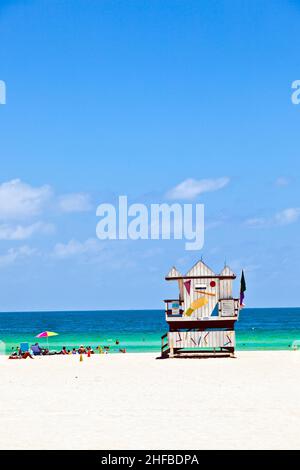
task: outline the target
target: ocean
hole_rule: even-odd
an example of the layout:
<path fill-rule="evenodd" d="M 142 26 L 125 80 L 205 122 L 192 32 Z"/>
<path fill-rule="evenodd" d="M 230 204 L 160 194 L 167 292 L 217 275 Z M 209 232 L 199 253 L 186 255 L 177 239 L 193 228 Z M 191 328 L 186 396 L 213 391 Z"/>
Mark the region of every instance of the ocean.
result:
<path fill-rule="evenodd" d="M 161 337 L 167 330 L 167 325 L 164 318 L 164 310 L 138 310 L 130 311 L 90 311 L 33 312 L 0 313 L 0 339 L 4 344 L 4 349 L 8 353 L 21 342 L 28 342 L 32 344 L 38 341 L 40 345 L 47 345 L 47 339 L 37 340 L 34 336 L 45 330 L 57 332 L 58 336 L 49 338 L 50 349 L 60 350 L 64 345 L 69 349 L 77 347 L 81 344 L 93 346 L 110 346 L 111 352 L 117 352 L 121 346 L 129 352 L 153 352 L 160 351 Z M 291 348 L 292 342 L 300 339 L 300 308 L 246 308 L 240 312 L 240 318 L 236 325 L 237 350 L 278 350 Z M 116 346 L 116 340 L 120 342 Z"/>

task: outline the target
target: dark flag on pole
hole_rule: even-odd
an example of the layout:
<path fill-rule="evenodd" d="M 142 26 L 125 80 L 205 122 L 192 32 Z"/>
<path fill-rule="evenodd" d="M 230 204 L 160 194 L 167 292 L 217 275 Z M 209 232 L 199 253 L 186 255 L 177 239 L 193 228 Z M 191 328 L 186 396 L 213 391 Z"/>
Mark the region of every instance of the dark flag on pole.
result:
<path fill-rule="evenodd" d="M 245 280 L 244 271 L 242 270 L 241 280 L 240 287 L 240 306 L 242 309 L 245 305 L 244 304 L 244 297 L 245 297 L 244 293 L 246 290 L 246 284 Z"/>

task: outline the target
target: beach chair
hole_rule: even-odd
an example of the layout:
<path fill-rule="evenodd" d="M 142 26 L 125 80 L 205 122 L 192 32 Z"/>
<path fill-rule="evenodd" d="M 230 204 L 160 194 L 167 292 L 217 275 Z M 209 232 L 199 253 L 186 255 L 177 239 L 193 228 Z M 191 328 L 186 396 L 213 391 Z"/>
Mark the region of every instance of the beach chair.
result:
<path fill-rule="evenodd" d="M 31 348 L 32 351 L 34 356 L 37 356 L 42 355 L 42 351 L 39 345 L 35 344 L 37 345 L 32 345 Z"/>
<path fill-rule="evenodd" d="M 20 349 L 21 353 L 29 352 L 29 343 L 23 342 L 24 343 L 20 343 Z"/>

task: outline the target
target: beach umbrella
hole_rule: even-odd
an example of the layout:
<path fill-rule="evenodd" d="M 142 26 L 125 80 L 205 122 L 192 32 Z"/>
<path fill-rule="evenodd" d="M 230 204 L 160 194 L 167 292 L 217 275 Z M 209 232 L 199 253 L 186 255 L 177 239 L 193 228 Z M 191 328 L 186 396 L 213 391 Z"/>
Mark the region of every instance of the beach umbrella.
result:
<path fill-rule="evenodd" d="M 48 331 L 44 331 L 40 333 L 35 337 L 40 338 L 47 338 L 47 344 L 49 350 L 49 340 L 48 338 L 53 336 L 57 336 L 58 334 L 59 333 Z"/>

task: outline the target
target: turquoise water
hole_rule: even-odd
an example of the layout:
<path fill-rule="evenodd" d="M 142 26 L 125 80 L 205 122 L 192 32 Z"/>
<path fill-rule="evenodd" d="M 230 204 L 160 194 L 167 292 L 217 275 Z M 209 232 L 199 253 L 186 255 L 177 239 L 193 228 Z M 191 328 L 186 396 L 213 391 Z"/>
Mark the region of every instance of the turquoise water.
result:
<path fill-rule="evenodd" d="M 59 336 L 49 338 L 50 349 L 59 349 L 63 346 L 70 348 L 77 347 L 81 344 L 94 346 L 99 345 L 105 345 L 110 346 L 112 351 L 118 351 L 118 347 L 125 347 L 128 352 L 147 352 L 160 350 L 160 337 L 168 330 L 164 318 L 164 312 L 160 310 L 143 310 L 139 311 L 100 311 L 70 312 L 36 312 L 0 313 L 0 340 L 6 344 L 6 353 L 21 342 L 27 342 L 31 344 L 37 341 L 35 336 L 40 332 L 46 330 L 57 332 Z M 244 350 L 268 350 L 289 349 L 293 341 L 300 338 L 300 308 L 262 309 L 248 309 L 243 310 L 240 315 L 240 319 L 236 326 L 237 349 Z M 47 345 L 46 339 L 38 340 L 40 345 Z M 120 341 L 120 346 L 115 345 L 116 338 Z"/>

